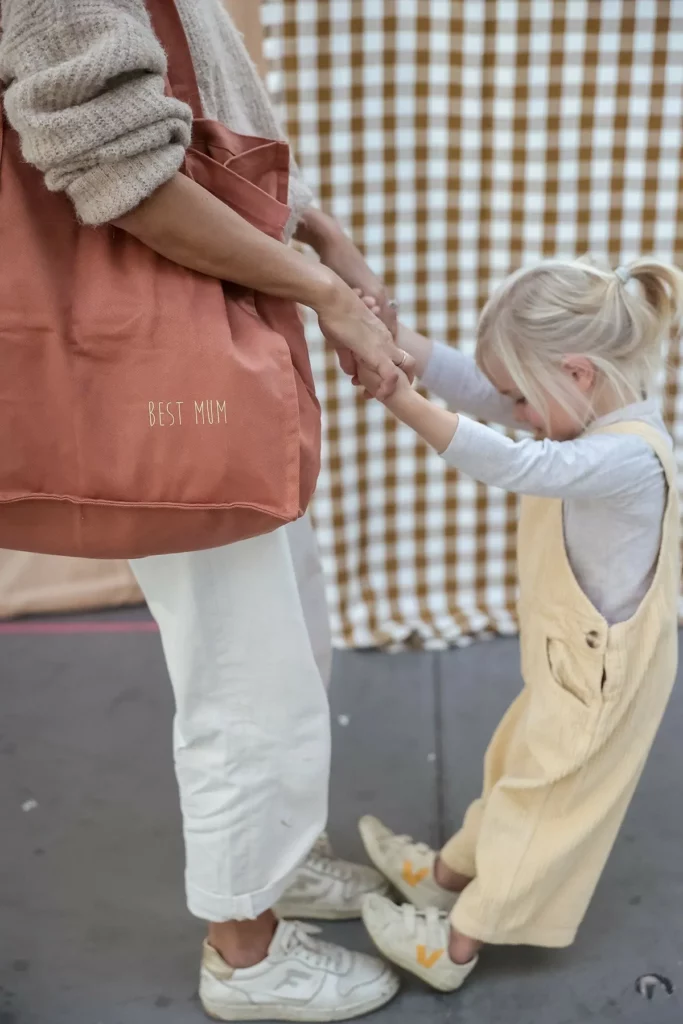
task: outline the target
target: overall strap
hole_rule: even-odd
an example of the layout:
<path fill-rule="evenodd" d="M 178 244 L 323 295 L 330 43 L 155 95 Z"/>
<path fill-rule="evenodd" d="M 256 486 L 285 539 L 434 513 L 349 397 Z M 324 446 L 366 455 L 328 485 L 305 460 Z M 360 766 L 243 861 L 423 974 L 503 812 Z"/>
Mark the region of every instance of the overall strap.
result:
<path fill-rule="evenodd" d="M 168 58 L 168 79 L 173 96 L 190 106 L 194 119 L 204 118 L 201 99 L 191 54 L 185 31 L 174 0 L 146 0 L 146 5 L 154 31 Z"/>

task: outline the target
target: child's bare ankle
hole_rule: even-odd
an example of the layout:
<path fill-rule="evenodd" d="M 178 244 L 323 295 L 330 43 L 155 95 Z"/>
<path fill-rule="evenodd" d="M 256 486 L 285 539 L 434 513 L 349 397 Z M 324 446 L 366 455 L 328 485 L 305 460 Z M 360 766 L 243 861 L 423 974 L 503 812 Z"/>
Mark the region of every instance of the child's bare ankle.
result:
<path fill-rule="evenodd" d="M 472 879 L 466 876 L 453 871 L 445 864 L 440 856 L 437 856 L 434 866 L 434 878 L 437 884 L 441 888 L 451 892 L 459 893 L 463 891 Z"/>
<path fill-rule="evenodd" d="M 479 941 L 463 935 L 454 929 L 451 929 L 449 947 L 449 957 L 455 964 L 462 965 L 469 964 L 478 954 L 483 944 Z"/>

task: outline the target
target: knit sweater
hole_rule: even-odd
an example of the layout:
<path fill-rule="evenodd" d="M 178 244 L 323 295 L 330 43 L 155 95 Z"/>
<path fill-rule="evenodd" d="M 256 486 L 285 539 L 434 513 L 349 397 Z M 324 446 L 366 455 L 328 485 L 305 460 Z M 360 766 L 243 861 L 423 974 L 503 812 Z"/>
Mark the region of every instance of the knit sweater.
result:
<path fill-rule="evenodd" d="M 97 225 L 116 219 L 135 208 L 178 171 L 191 135 L 191 112 L 185 104 L 163 94 L 167 59 L 151 27 L 143 0 L 0 0 L 0 79 L 6 86 L 4 102 L 8 119 L 20 136 L 24 158 L 43 172 L 48 189 L 67 193 L 83 223 Z M 267 95 L 242 40 L 220 0 L 176 0 L 191 50 L 205 115 L 220 121 L 239 133 L 275 138 L 282 137 Z M 290 190 L 291 215 L 289 233 L 312 198 L 293 162 Z"/>

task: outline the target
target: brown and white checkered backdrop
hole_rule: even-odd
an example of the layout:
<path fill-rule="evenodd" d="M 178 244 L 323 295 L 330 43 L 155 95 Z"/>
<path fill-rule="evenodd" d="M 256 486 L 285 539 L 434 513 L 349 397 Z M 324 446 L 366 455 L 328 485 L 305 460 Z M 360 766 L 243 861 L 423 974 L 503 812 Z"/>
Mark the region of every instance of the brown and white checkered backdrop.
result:
<path fill-rule="evenodd" d="M 463 0 L 262 0 L 271 85 L 305 174 L 324 206 L 345 224 L 400 302 L 403 319 L 424 332 L 471 352 L 477 315 L 492 285 L 519 265 L 550 255 L 606 254 L 615 266 L 638 254 L 654 252 L 683 265 L 681 148 L 683 144 L 683 0 Z M 386 417 L 381 407 L 359 401 L 312 329 L 311 343 L 325 416 L 324 466 L 314 510 L 330 591 L 334 630 L 339 643 L 352 646 L 398 643 L 412 635 L 428 646 L 440 646 L 486 630 L 514 630 L 516 499 L 454 475 L 406 429 Z M 663 391 L 667 421 L 683 446 L 683 369 L 678 349 L 671 346 Z"/>

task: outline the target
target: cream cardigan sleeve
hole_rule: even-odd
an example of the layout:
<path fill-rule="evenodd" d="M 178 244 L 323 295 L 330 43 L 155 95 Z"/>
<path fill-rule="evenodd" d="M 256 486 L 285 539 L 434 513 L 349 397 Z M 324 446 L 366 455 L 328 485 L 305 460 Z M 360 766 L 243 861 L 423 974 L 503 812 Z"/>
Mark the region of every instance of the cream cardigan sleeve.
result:
<path fill-rule="evenodd" d="M 112 221 L 133 209 L 177 172 L 190 139 L 191 112 L 183 103 L 164 95 L 165 55 L 151 28 L 143 0 L 0 0 L 2 35 L 0 39 L 0 78 L 5 86 L 4 103 L 8 119 L 19 134 L 25 159 L 44 173 L 48 189 L 68 193 L 82 222 L 96 225 Z"/>

